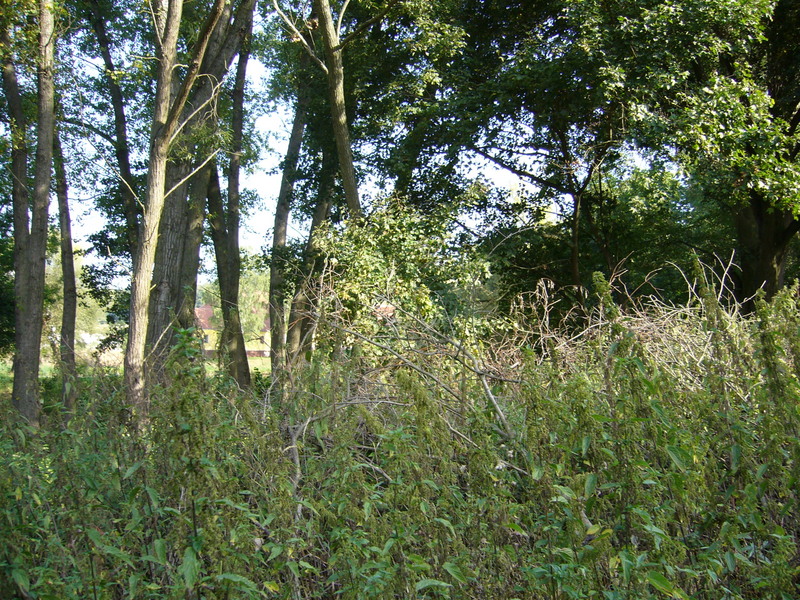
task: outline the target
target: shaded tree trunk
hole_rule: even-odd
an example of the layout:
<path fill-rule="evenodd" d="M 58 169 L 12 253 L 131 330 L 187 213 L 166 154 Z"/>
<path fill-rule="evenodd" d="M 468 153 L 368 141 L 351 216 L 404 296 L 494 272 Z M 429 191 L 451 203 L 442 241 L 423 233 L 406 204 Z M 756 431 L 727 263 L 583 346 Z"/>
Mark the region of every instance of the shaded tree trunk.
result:
<path fill-rule="evenodd" d="M 182 296 L 178 301 L 177 319 L 180 327 L 185 329 L 196 325 L 195 308 L 197 293 L 197 279 L 200 263 L 200 250 L 203 238 L 203 228 L 205 221 L 205 201 L 208 187 L 209 169 L 206 167 L 193 178 L 190 188 L 188 211 L 187 228 L 184 244 L 181 279 L 184 283 L 182 290 Z"/>
<path fill-rule="evenodd" d="M 298 161 L 308 112 L 309 96 L 305 87 L 301 85 L 298 90 L 293 124 L 285 157 L 274 222 L 270 275 L 269 305 L 271 345 L 270 349 L 271 361 L 271 370 L 276 377 L 287 364 L 286 347 L 287 330 L 285 310 L 286 306 L 286 244 L 292 192 L 296 178 Z"/>
<path fill-rule="evenodd" d="M 737 288 L 737 299 L 744 304 L 745 312 L 752 312 L 754 307 L 753 297 L 759 289 L 763 289 L 768 300 L 784 286 L 784 272 L 790 242 L 800 229 L 800 222 L 788 211 L 770 207 L 766 201 L 754 195 L 748 206 L 737 211 L 735 218 L 737 234 L 737 255 L 741 270 Z"/>
<path fill-rule="evenodd" d="M 105 69 L 106 80 L 114 116 L 115 141 L 114 146 L 115 155 L 120 173 L 119 194 L 122 201 L 125 218 L 128 242 L 131 258 L 135 258 L 138 241 L 138 216 L 139 212 L 135 184 L 130 165 L 130 150 L 127 133 L 127 120 L 124 107 L 124 101 L 121 88 L 113 76 L 116 69 L 111 53 L 111 44 L 106 27 L 105 17 L 98 0 L 87 0 L 88 19 L 96 37 Z"/>
<path fill-rule="evenodd" d="M 75 354 L 75 337 L 77 306 L 77 289 L 68 194 L 68 186 L 64 164 L 63 154 L 58 133 L 54 141 L 54 161 L 56 181 L 56 191 L 59 211 L 60 247 L 63 287 L 63 308 L 60 335 L 60 359 L 62 375 L 62 399 L 68 419 L 74 409 L 77 396 L 77 374 Z"/>
<path fill-rule="evenodd" d="M 212 237 L 214 245 L 221 299 L 221 306 L 224 325 L 220 343 L 221 347 L 221 359 L 240 387 L 245 388 L 250 386 L 250 375 L 239 311 L 239 285 L 240 259 L 237 234 L 235 241 L 227 229 L 224 217 L 224 209 L 216 165 L 212 165 L 208 189 L 208 206 Z"/>
<path fill-rule="evenodd" d="M 239 311 L 239 299 L 241 268 L 241 259 L 239 243 L 240 221 L 240 176 L 244 129 L 244 105 L 247 67 L 250 56 L 250 37 L 252 29 L 251 19 L 241 46 L 232 96 L 233 103 L 232 118 L 232 151 L 229 164 L 227 210 L 225 214 L 225 255 L 226 262 L 220 263 L 218 254 L 218 270 L 223 269 L 225 277 L 219 276 L 224 327 L 221 342 L 225 350 L 223 354 L 229 362 L 228 369 L 241 389 L 250 387 L 251 378 Z M 212 181 L 215 173 L 212 169 Z"/>
<path fill-rule="evenodd" d="M 8 53 L 3 60 L 3 85 L 11 118 L 12 140 L 12 188 L 14 216 L 15 308 L 15 345 L 12 402 L 30 424 L 38 425 L 40 412 L 38 379 L 43 319 L 43 306 L 49 197 L 52 174 L 53 143 L 55 124 L 55 97 L 53 77 L 55 42 L 55 24 L 52 4 L 40 0 L 38 6 L 37 144 L 33 190 L 29 222 L 29 199 L 27 191 L 27 156 L 25 133 L 26 124 L 13 59 Z M 7 49 L 11 47 L 7 24 L 3 23 L 2 40 Z"/>
<path fill-rule="evenodd" d="M 331 199 L 334 182 L 334 170 L 324 166 L 327 161 L 323 157 L 323 170 L 318 201 L 312 216 L 312 221 L 303 257 L 303 263 L 300 271 L 297 276 L 295 286 L 295 294 L 292 300 L 288 327 L 286 348 L 287 360 L 291 363 L 302 353 L 311 348 L 313 333 L 316 321 L 312 314 L 316 301 L 316 285 L 315 276 L 319 266 L 319 260 L 314 238 L 316 231 L 328 218 L 331 206 Z"/>
<path fill-rule="evenodd" d="M 191 273 L 184 269 L 184 261 L 191 263 L 191 255 L 200 251 L 188 248 L 189 239 L 190 205 L 188 199 L 190 184 L 189 180 L 185 180 L 192 172 L 192 165 L 185 162 L 168 164 L 166 189 L 175 189 L 165 200 L 157 244 L 157 250 L 154 263 L 148 323 L 147 345 L 150 350 L 149 365 L 152 374 L 162 381 L 163 366 L 173 342 L 175 325 L 185 299 L 184 289 L 196 286 L 196 271 Z"/>

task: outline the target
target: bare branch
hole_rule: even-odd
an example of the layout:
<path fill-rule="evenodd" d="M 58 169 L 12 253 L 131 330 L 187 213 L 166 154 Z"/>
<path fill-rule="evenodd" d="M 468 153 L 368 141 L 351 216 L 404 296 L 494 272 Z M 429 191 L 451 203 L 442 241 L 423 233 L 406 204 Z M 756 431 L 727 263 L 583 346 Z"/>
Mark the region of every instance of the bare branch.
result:
<path fill-rule="evenodd" d="M 343 17 L 349 5 L 350 0 L 345 0 L 345 1 L 340 11 L 337 21 L 337 28 L 336 26 L 337 35 L 341 30 Z"/>
<path fill-rule="evenodd" d="M 355 39 L 359 36 L 368 28 L 375 23 L 383 19 L 394 6 L 399 3 L 400 0 L 390 0 L 381 12 L 361 24 L 334 48 L 334 52 L 338 52 L 342 50 Z M 341 13 L 339 17 L 338 31 L 341 31 Z M 344 12 L 344 7 L 342 13 Z"/>
<path fill-rule="evenodd" d="M 545 179 L 527 171 L 519 168 L 502 159 L 492 155 L 486 151 L 475 146 L 468 146 L 468 149 L 506 170 L 524 179 L 526 179 L 538 185 L 552 189 L 564 194 L 572 193 L 572 190 L 570 190 L 552 180 Z"/>
<path fill-rule="evenodd" d="M 198 166 L 195 168 L 187 175 L 183 178 L 168 191 L 165 193 L 165 198 L 169 197 L 172 193 L 206 166 L 211 160 L 215 158 L 220 151 L 220 149 L 216 149 Z"/>
<path fill-rule="evenodd" d="M 291 20 L 281 9 L 278 3 L 278 0 L 273 0 L 273 6 L 280 17 L 289 28 L 292 33 L 292 39 L 301 43 L 306 52 L 309 56 L 322 70 L 326 74 L 328 73 L 328 69 L 324 62 L 319 58 L 304 36 Z"/>

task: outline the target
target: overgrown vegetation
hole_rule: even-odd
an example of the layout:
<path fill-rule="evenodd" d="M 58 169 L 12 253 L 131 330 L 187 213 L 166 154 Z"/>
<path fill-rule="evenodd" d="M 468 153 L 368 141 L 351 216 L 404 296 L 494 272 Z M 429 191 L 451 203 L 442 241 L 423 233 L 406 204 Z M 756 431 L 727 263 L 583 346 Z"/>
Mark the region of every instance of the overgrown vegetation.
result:
<path fill-rule="evenodd" d="M 324 342 L 279 394 L 243 394 L 221 375 L 208 377 L 192 331 L 182 331 L 171 360 L 172 384 L 152 392 L 149 421 L 133 427 L 119 376 L 98 373 L 82 385 L 80 406 L 65 429 L 54 411 L 39 431 L 26 427 L 3 402 L 0 474 L 0 598 L 549 598 L 645 599 L 650 598 L 796 598 L 800 579 L 798 479 L 800 475 L 800 323 L 797 288 L 786 290 L 745 318 L 705 286 L 683 308 L 654 302 L 622 310 L 613 302 L 610 285 L 596 275 L 594 308 L 567 326 L 549 326 L 547 288 L 492 324 L 494 339 L 484 345 L 464 322 L 434 314 L 421 320 L 400 301 L 390 321 L 354 315 L 329 295 L 316 338 Z"/>

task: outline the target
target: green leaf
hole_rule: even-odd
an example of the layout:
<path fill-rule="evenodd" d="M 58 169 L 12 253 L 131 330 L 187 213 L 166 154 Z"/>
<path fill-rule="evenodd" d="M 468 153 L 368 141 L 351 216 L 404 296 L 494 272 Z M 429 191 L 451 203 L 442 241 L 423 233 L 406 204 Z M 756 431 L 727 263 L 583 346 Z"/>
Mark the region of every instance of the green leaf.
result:
<path fill-rule="evenodd" d="M 727 569 L 729 573 L 733 573 L 736 567 L 736 559 L 734 555 L 731 551 L 727 551 L 723 556 L 726 564 Z"/>
<path fill-rule="evenodd" d="M 27 593 L 30 588 L 30 581 L 27 572 L 23 570 L 15 567 L 12 571 L 12 579 L 23 592 Z"/>
<path fill-rule="evenodd" d="M 526 537 L 530 537 L 528 535 L 525 531 L 519 524 L 513 522 L 509 522 L 505 524 L 507 528 L 517 533 Z"/>
<path fill-rule="evenodd" d="M 281 554 L 284 548 L 280 545 L 274 545 L 271 549 L 269 557 L 267 558 L 267 562 L 271 561 Z"/>
<path fill-rule="evenodd" d="M 737 444 L 733 444 L 731 448 L 731 470 L 734 474 L 738 472 L 740 466 L 742 450 L 741 445 Z"/>
<path fill-rule="evenodd" d="M 141 575 L 130 575 L 128 582 L 129 586 L 128 591 L 128 597 L 135 598 L 137 594 L 139 584 L 142 579 Z"/>
<path fill-rule="evenodd" d="M 686 471 L 692 463 L 692 457 L 688 452 L 679 446 L 671 445 L 667 445 L 666 450 L 674 464 L 682 471 Z"/>
<path fill-rule="evenodd" d="M 419 592 L 420 591 L 431 587 L 442 588 L 449 588 L 454 587 L 450 584 L 439 580 L 427 578 L 418 582 L 415 586 L 415 591 Z"/>
<path fill-rule="evenodd" d="M 578 497 L 575 493 L 571 488 L 566 486 L 554 485 L 554 487 L 564 499 L 575 499 Z"/>
<path fill-rule="evenodd" d="M 138 461 L 128 468 L 123 476 L 123 480 L 127 480 L 141 468 L 143 464 L 143 461 Z"/>
<path fill-rule="evenodd" d="M 197 558 L 195 550 L 190 546 L 185 549 L 182 565 L 177 569 L 183 578 L 187 589 L 193 589 L 198 580 L 201 565 Z"/>
<path fill-rule="evenodd" d="M 237 584 L 241 587 L 253 592 L 257 592 L 257 587 L 255 583 L 247 578 L 237 574 L 229 573 L 225 573 L 216 576 L 215 579 L 220 582 L 225 581 Z"/>
<path fill-rule="evenodd" d="M 166 541 L 161 538 L 154 540 L 153 544 L 157 559 L 161 565 L 167 565 L 166 545 Z"/>
<path fill-rule="evenodd" d="M 659 591 L 668 595 L 673 595 L 675 591 L 675 587 L 666 578 L 663 574 L 651 570 L 647 575 L 647 579 L 650 584 Z"/>
<path fill-rule="evenodd" d="M 454 579 L 460 583 L 467 583 L 467 578 L 463 571 L 457 564 L 450 562 L 445 562 L 442 566 Z"/>
<path fill-rule="evenodd" d="M 453 526 L 449 520 L 442 518 L 434 518 L 433 520 L 445 526 L 450 532 L 454 538 L 456 537 L 456 533 Z"/>
<path fill-rule="evenodd" d="M 675 587 L 665 576 L 658 572 L 654 571 L 648 571 L 647 578 L 648 582 L 657 590 L 673 598 L 682 599 L 688 598 L 684 592 L 679 588 Z"/>
<path fill-rule="evenodd" d="M 297 578 L 301 577 L 300 576 L 299 567 L 296 561 L 290 561 L 285 564 L 286 565 L 294 575 Z"/>
<path fill-rule="evenodd" d="M 592 473 L 587 476 L 585 483 L 584 490 L 584 497 L 588 499 L 593 496 L 596 490 L 597 486 L 597 475 L 594 473 Z"/>
<path fill-rule="evenodd" d="M 102 538 L 102 534 L 96 529 L 91 528 L 87 530 L 87 535 L 94 544 L 100 549 L 103 545 Z"/>

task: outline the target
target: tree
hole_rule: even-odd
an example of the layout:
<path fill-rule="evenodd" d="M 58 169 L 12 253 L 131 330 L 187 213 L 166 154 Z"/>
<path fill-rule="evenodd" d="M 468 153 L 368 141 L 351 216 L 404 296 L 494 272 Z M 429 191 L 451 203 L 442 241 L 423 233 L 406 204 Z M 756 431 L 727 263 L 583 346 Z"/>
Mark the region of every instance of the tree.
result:
<path fill-rule="evenodd" d="M 321 34 L 324 60 L 318 56 L 305 33 L 300 31 L 293 21 L 281 8 L 277 0 L 273 0 L 274 7 L 292 33 L 293 40 L 301 44 L 316 65 L 325 73 L 328 84 L 328 99 L 331 116 L 332 132 L 336 147 L 340 175 L 346 201 L 351 217 L 358 218 L 363 214 L 357 184 L 345 97 L 344 76 L 345 72 L 342 54 L 346 46 L 359 37 L 372 25 L 380 22 L 400 0 L 389 0 L 378 13 L 358 24 L 344 40 L 340 39 L 342 28 L 349 1 L 343 2 L 335 21 L 333 11 L 329 0 L 314 0 L 312 13 L 304 27 L 312 32 L 319 28 Z"/>
<path fill-rule="evenodd" d="M 800 122 L 800 62 L 795 31 L 800 22 L 800 8 L 792 0 L 762 1 L 727 0 L 711 4 L 686 0 L 678 3 L 652 0 L 647 2 L 584 3 L 585 36 L 605 65 L 606 87 L 631 97 L 630 119 L 637 124 L 637 140 L 664 154 L 677 149 L 675 156 L 705 194 L 706 201 L 720 205 L 734 214 L 738 264 L 741 269 L 737 287 L 738 298 L 745 302 L 762 287 L 769 298 L 783 285 L 789 245 L 800 228 L 797 216 L 800 209 L 797 129 Z"/>
<path fill-rule="evenodd" d="M 106 18 L 99 0 L 86 0 L 85 13 L 93 31 L 104 66 L 104 78 L 113 111 L 114 136 L 112 140 L 119 173 L 118 180 L 118 197 L 121 198 L 130 256 L 135 256 L 138 242 L 138 221 L 139 211 L 137 199 L 137 185 L 131 167 L 131 156 L 128 132 L 128 120 L 126 114 L 123 92 L 117 78 L 117 68 L 112 56 L 112 49 L 106 25 Z"/>
<path fill-rule="evenodd" d="M 240 189 L 240 173 L 244 144 L 245 96 L 247 66 L 250 58 L 250 47 L 252 31 L 252 9 L 241 44 L 231 98 L 232 102 L 231 119 L 231 149 L 228 171 L 227 205 L 223 205 L 217 170 L 212 164 L 207 197 L 212 235 L 215 250 L 224 324 L 221 341 L 221 357 L 237 384 L 243 389 L 250 387 L 250 374 L 239 308 L 240 300 L 241 257 L 239 245 L 239 235 L 241 210 Z"/>
<path fill-rule="evenodd" d="M 301 83 L 298 79 L 293 122 L 286 153 L 283 161 L 281 182 L 275 210 L 272 244 L 269 287 L 270 343 L 271 370 L 273 374 L 279 374 L 287 363 L 286 350 L 286 337 L 287 331 L 285 309 L 287 294 L 287 234 L 291 203 L 292 192 L 297 175 L 297 169 L 309 105 L 309 94 L 306 83 Z"/>
<path fill-rule="evenodd" d="M 68 185 L 60 136 L 56 133 L 54 143 L 54 161 L 56 180 L 56 193 L 58 204 L 60 252 L 63 288 L 63 304 L 62 319 L 59 339 L 60 365 L 62 376 L 62 398 L 67 415 L 73 411 L 77 394 L 77 373 L 75 353 L 75 335 L 78 298 L 68 193 Z"/>
<path fill-rule="evenodd" d="M 212 34 L 225 6 L 224 0 L 216 0 L 198 37 L 189 59 L 189 67 L 181 82 L 176 79 L 177 51 L 183 4 L 181 0 L 166 0 L 160 4 L 152 6 L 157 30 L 157 81 L 153 112 L 143 224 L 135 261 L 131 291 L 131 304 L 129 330 L 125 356 L 125 379 L 129 403 L 135 410 L 146 411 L 145 363 L 151 283 L 160 226 L 168 190 L 166 190 L 168 153 L 180 124 L 180 119 L 192 89 L 200 72 L 202 62 Z M 173 97 L 173 85 L 178 90 Z"/>
<path fill-rule="evenodd" d="M 48 229 L 48 217 L 55 123 L 55 104 L 54 73 L 56 36 L 53 4 L 39 0 L 35 15 L 37 45 L 34 64 L 37 70 L 36 152 L 32 195 L 28 195 L 28 176 L 27 123 L 15 65 L 12 36 L 21 31 L 8 20 L 13 16 L 5 11 L 0 16 L 0 40 L 3 44 L 3 85 L 9 112 L 12 141 L 12 192 L 14 212 L 15 320 L 15 339 L 13 403 L 31 424 L 38 425 L 40 409 L 38 383 L 43 315 L 45 260 Z"/>
<path fill-rule="evenodd" d="M 249 52 L 240 52 L 252 26 L 254 0 L 246 0 L 237 5 L 227 4 L 210 37 L 207 51 L 201 65 L 198 83 L 188 99 L 181 120 L 181 134 L 176 137 L 174 150 L 167 167 L 167 188 L 171 190 L 166 199 L 153 272 L 153 295 L 151 299 L 147 339 L 152 374 L 161 373 L 163 364 L 173 343 L 174 324 L 187 328 L 193 326 L 200 249 L 205 215 L 204 209 L 210 189 L 210 172 L 202 172 L 215 162 L 220 151 L 229 148 L 234 158 L 241 153 L 243 116 L 231 129 L 231 143 L 226 143 L 219 116 L 224 108 L 220 101 L 226 75 L 235 56 L 239 54 L 242 86 Z M 221 236 L 212 236 L 215 242 L 223 238 L 227 251 L 216 255 L 228 261 L 217 270 L 225 273 L 225 291 L 228 307 L 236 307 L 236 290 L 229 287 L 238 277 L 238 214 L 239 208 L 238 169 L 229 170 L 229 193 L 234 182 L 236 189 L 224 213 L 212 211 L 212 215 L 222 215 L 226 221 Z M 238 369 L 240 383 L 246 384 L 248 374 L 243 346 L 232 355 L 236 359 L 231 365 Z M 240 329 L 228 319 L 230 331 Z M 237 112 L 235 107 L 230 111 L 232 123 Z M 235 339 L 235 334 L 226 335 L 226 340 Z M 225 312 L 231 318 L 230 309 Z M 237 139 L 240 149 L 236 151 Z"/>

